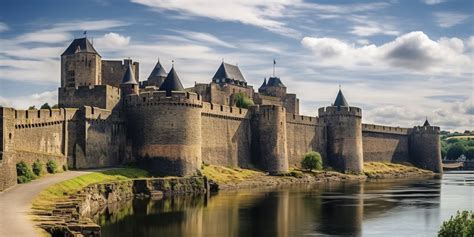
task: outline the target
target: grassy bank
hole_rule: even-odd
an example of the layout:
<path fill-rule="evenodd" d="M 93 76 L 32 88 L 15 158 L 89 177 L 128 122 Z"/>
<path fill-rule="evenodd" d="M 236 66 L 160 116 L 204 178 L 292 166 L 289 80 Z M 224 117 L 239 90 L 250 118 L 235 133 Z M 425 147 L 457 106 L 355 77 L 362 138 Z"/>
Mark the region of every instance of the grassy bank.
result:
<path fill-rule="evenodd" d="M 417 168 L 408 163 L 404 164 L 400 164 L 381 162 L 368 162 L 364 164 L 364 174 L 369 178 L 384 178 L 410 176 L 421 176 L 434 174 L 430 171 Z"/>
<path fill-rule="evenodd" d="M 52 207 L 54 203 L 65 198 L 70 195 L 76 193 L 90 184 L 124 180 L 138 178 L 149 177 L 148 172 L 144 170 L 135 168 L 119 168 L 115 169 L 103 171 L 99 171 L 81 176 L 68 180 L 55 184 L 42 191 L 35 199 L 32 204 L 34 209 L 48 209 Z"/>
<path fill-rule="evenodd" d="M 220 184 L 236 183 L 252 179 L 257 177 L 266 175 L 264 172 L 238 168 L 231 168 L 222 166 L 210 165 L 204 165 L 202 173 L 210 179 Z"/>

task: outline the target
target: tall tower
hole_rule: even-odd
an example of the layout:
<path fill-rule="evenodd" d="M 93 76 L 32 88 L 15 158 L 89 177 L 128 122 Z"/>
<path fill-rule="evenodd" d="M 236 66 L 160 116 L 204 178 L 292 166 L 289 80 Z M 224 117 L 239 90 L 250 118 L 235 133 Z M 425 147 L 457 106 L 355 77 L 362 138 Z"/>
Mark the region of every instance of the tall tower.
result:
<path fill-rule="evenodd" d="M 122 97 L 132 94 L 138 94 L 139 87 L 134 75 L 133 69 L 132 68 L 132 64 L 129 63 L 128 66 L 121 83 L 120 85 L 121 93 Z"/>
<path fill-rule="evenodd" d="M 409 138 L 409 144 L 410 158 L 415 165 L 420 168 L 430 170 L 434 172 L 441 173 L 443 172 L 442 166 L 440 144 L 440 127 L 431 126 L 426 118 L 424 125 L 422 126 L 417 126 L 412 129 Z"/>
<path fill-rule="evenodd" d="M 158 61 L 154 68 L 150 74 L 147 80 L 148 82 L 148 86 L 155 86 L 159 88 L 166 78 L 168 74 L 164 68 L 161 64 L 159 60 Z"/>
<path fill-rule="evenodd" d="M 86 38 L 74 39 L 73 41 L 61 56 L 61 87 L 73 88 L 85 85 L 101 85 L 101 57 L 94 48 L 90 41 Z"/>
<path fill-rule="evenodd" d="M 362 116 L 362 109 L 355 107 L 350 107 L 347 102 L 341 90 L 340 89 L 333 105 L 324 108 L 319 108 L 318 112 L 320 117 L 324 119 L 326 125 L 327 135 L 327 162 L 334 168 L 343 172 L 353 172 L 358 173 L 363 171 L 363 158 L 362 135 L 362 124 L 361 120 Z"/>

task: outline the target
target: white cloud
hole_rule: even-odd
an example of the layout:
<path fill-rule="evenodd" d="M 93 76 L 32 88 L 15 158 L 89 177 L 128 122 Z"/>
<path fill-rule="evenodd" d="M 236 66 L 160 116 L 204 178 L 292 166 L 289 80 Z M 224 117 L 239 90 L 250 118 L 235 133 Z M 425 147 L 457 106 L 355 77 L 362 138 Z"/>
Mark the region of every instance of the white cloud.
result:
<path fill-rule="evenodd" d="M 467 41 L 467 43 L 468 47 L 474 49 L 474 36 L 470 36 Z"/>
<path fill-rule="evenodd" d="M 128 36 L 123 36 L 117 33 L 112 32 L 108 32 L 110 33 L 107 33 L 101 37 L 94 40 L 95 46 L 95 47 L 103 49 L 122 49 L 122 47 L 125 47 L 129 45 L 130 41 L 130 37 Z"/>
<path fill-rule="evenodd" d="M 301 42 L 303 46 L 311 50 L 317 62 L 324 66 L 347 68 L 359 68 L 384 71 L 388 68 L 401 68 L 415 73 L 432 74 L 443 74 L 458 75 L 464 73 L 471 73 L 470 68 L 473 68 L 473 60 L 467 55 L 463 54 L 463 44 L 461 40 L 457 38 L 443 38 L 439 41 L 432 41 L 425 33 L 417 31 L 405 34 L 387 43 L 377 46 L 373 44 L 359 47 L 355 45 L 333 38 L 324 38 L 304 37 Z"/>
<path fill-rule="evenodd" d="M 370 41 L 367 39 L 360 39 L 356 40 L 357 43 L 361 45 L 366 45 L 370 44 Z"/>
<path fill-rule="evenodd" d="M 433 14 L 435 15 L 436 21 L 440 27 L 447 28 L 460 24 L 464 22 L 469 18 L 472 16 L 466 14 L 454 12 L 437 12 Z"/>
<path fill-rule="evenodd" d="M 185 37 L 190 40 L 200 42 L 207 44 L 216 45 L 229 48 L 235 48 L 235 46 L 220 39 L 213 35 L 207 33 L 191 31 L 177 30 L 176 32 L 180 33 L 183 37 Z"/>
<path fill-rule="evenodd" d="M 7 98 L 0 96 L 0 106 L 8 107 L 12 107 L 18 109 L 28 109 L 29 107 L 34 105 L 37 109 L 38 108 L 45 103 L 47 103 L 51 106 L 57 104 L 57 90 L 53 90 L 55 91 L 47 91 L 40 93 L 36 93 L 28 96 L 16 97 L 11 97 Z"/>
<path fill-rule="evenodd" d="M 434 5 L 439 4 L 446 1 L 447 0 L 422 0 L 425 4 L 430 5 Z"/>
<path fill-rule="evenodd" d="M 351 31 L 349 32 L 351 33 L 358 36 L 364 36 L 364 37 L 383 34 L 384 35 L 397 35 L 400 33 L 399 32 L 395 30 L 385 29 L 379 25 L 355 25 L 357 26 L 353 26 Z"/>
<path fill-rule="evenodd" d="M 0 32 L 6 31 L 9 30 L 9 26 L 5 23 L 4 22 L 0 22 Z"/>

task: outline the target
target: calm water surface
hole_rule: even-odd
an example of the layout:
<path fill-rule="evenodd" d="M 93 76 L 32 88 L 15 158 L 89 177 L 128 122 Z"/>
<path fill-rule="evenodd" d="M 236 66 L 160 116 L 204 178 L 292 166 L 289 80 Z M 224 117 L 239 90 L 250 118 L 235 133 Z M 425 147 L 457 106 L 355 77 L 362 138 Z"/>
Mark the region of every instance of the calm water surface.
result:
<path fill-rule="evenodd" d="M 201 196 L 167 198 L 160 200 L 134 200 L 120 206 L 112 206 L 105 210 L 96 220 L 102 227 L 102 236 L 134 236 L 139 237 L 162 236 L 311 236 L 337 235 L 342 236 L 435 236 L 441 223 L 459 210 L 474 210 L 474 173 L 448 174 L 441 179 L 364 182 L 295 186 L 284 188 L 261 190 L 256 189 L 217 194 L 211 197 Z"/>

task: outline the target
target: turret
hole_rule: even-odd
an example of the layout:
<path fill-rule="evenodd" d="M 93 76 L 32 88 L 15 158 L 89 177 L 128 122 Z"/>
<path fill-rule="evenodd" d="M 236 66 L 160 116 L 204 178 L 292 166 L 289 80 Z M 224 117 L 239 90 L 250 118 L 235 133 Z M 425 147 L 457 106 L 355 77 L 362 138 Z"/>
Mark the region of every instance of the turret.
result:
<path fill-rule="evenodd" d="M 161 85 L 159 89 L 159 91 L 166 91 L 166 95 L 169 96 L 171 96 L 172 91 L 185 91 L 183 86 L 173 66 L 172 68 L 165 79 Z"/>
<path fill-rule="evenodd" d="M 273 76 L 268 79 L 268 81 L 264 87 L 259 88 L 259 93 L 261 93 L 264 95 L 276 97 L 283 98 L 286 96 L 287 87 L 282 83 L 279 77 Z"/>
<path fill-rule="evenodd" d="M 120 85 L 121 91 L 121 93 L 123 97 L 127 95 L 134 94 L 138 94 L 139 92 L 139 87 L 137 82 L 135 78 L 131 62 L 130 64 L 129 62 L 128 67 L 123 77 L 122 81 Z"/>
<path fill-rule="evenodd" d="M 213 77 L 212 82 L 219 84 L 232 84 L 242 86 L 247 86 L 247 83 L 242 74 L 238 66 L 222 62 L 220 66 Z"/>
<path fill-rule="evenodd" d="M 361 121 L 362 115 L 362 109 L 355 107 L 350 107 L 347 102 L 341 90 L 340 89 L 333 105 L 323 108 L 318 108 L 319 115 L 324 121 L 326 125 L 327 137 L 327 162 L 334 168 L 342 172 L 353 172 L 358 173 L 363 171 L 363 158 L 362 135 L 362 125 Z"/>
<path fill-rule="evenodd" d="M 431 126 L 427 118 L 422 126 L 416 126 L 410 131 L 409 142 L 410 159 L 417 167 L 439 173 L 443 172 L 442 166 L 440 144 L 440 128 L 435 126 Z"/>
<path fill-rule="evenodd" d="M 257 109 L 257 121 L 255 130 L 257 131 L 258 141 L 256 149 L 258 154 L 259 162 L 263 170 L 267 171 L 271 174 L 283 174 L 288 172 L 287 138 L 286 135 L 286 111 L 284 107 L 277 105 L 261 105 L 255 109 Z"/>
<path fill-rule="evenodd" d="M 61 87 L 76 88 L 74 87 L 89 85 L 101 85 L 101 74 L 102 68 L 101 57 L 94 48 L 90 41 L 86 38 L 81 38 L 79 39 L 75 39 L 63 53 L 61 56 Z"/>
<path fill-rule="evenodd" d="M 147 80 L 148 82 L 147 86 L 155 86 L 159 88 L 162 84 L 166 78 L 168 74 L 164 68 L 161 64 L 159 59 L 154 68 L 150 74 Z"/>

